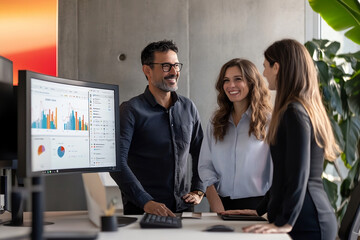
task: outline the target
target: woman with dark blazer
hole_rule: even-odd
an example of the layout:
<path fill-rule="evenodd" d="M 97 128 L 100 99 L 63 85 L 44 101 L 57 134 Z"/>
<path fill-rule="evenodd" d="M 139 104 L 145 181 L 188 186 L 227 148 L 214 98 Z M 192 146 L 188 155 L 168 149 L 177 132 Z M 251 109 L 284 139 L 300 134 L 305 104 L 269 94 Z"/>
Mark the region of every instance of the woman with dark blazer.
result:
<path fill-rule="evenodd" d="M 324 190 L 321 177 L 323 168 L 324 157 L 329 160 L 334 160 L 340 151 L 336 143 L 328 117 L 324 108 L 319 90 L 316 70 L 311 57 L 304 46 L 295 40 L 285 39 L 274 43 L 265 51 L 264 74 L 269 83 L 269 89 L 277 91 L 275 103 L 267 137 L 274 166 L 272 186 L 256 210 L 238 210 L 238 213 L 244 213 L 258 215 L 267 213 L 269 224 L 256 224 L 243 228 L 244 232 L 271 233 L 288 232 L 293 239 L 322 239 L 331 240 L 336 238 L 337 224 L 333 209 Z"/>

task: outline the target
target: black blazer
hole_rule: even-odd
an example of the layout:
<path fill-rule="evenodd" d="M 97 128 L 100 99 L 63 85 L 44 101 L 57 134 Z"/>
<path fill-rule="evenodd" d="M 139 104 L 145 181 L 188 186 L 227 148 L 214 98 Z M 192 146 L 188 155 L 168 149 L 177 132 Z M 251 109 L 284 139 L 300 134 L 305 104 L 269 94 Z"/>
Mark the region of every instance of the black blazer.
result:
<path fill-rule="evenodd" d="M 323 239 L 335 239 L 336 235 L 337 225 L 333 209 L 324 190 L 321 177 L 323 169 L 324 154 L 323 149 L 318 146 L 315 140 L 312 124 L 308 115 L 302 104 L 296 102 L 289 104 L 280 121 L 277 133 L 276 144 L 270 146 L 272 158 L 274 166 L 272 187 L 267 193 L 257 209 L 258 214 L 262 215 L 267 211 L 269 222 L 281 227 L 286 224 L 290 224 L 293 228 L 292 233 L 301 232 L 315 232 Z"/>

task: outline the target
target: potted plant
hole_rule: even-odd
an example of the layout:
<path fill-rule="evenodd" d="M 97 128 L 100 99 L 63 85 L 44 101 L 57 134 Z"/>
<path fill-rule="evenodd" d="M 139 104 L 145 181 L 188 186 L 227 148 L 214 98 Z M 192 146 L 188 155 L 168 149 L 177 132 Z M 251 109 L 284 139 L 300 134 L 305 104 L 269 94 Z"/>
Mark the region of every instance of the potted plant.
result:
<path fill-rule="evenodd" d="M 330 177 L 324 172 L 323 183 L 331 203 L 335 210 L 339 221 L 340 222 L 345 211 L 349 198 L 351 192 L 358 183 L 360 171 L 359 156 L 360 120 L 360 52 L 345 54 L 336 54 L 340 47 L 340 43 L 327 40 L 315 40 L 304 43 L 313 58 L 319 73 L 319 85 L 320 89 L 323 94 L 323 100 L 333 127 L 334 134 L 339 144 L 343 151 L 340 156 L 341 160 L 333 162 L 325 161 L 324 171 L 328 164 L 334 165 L 338 176 Z M 343 163 L 347 170 L 344 175 L 340 168 L 339 164 Z M 340 199 L 337 193 L 340 192 Z M 350 71 L 345 69 L 350 67 Z"/>
<path fill-rule="evenodd" d="M 360 131 L 360 51 L 354 53 L 342 54 L 337 53 L 340 47 L 340 43 L 327 40 L 315 40 L 309 41 L 305 45 L 313 58 L 319 73 L 319 87 L 323 94 L 323 99 L 337 140 L 343 151 L 340 156 L 340 160 L 333 163 L 325 161 L 323 179 L 324 185 L 332 205 L 336 212 L 340 223 L 346 208 L 350 194 L 359 181 L 360 169 L 359 157 L 360 151 L 359 137 Z M 308 0 L 310 5 L 315 12 L 319 13 L 329 26 L 338 31 L 346 30 L 345 36 L 354 42 L 360 45 L 360 3 L 356 0 Z M 327 164 L 333 164 L 336 170 L 337 176 L 334 178 L 326 175 L 326 171 Z M 339 165 L 343 165 L 346 170 L 344 175 Z"/>

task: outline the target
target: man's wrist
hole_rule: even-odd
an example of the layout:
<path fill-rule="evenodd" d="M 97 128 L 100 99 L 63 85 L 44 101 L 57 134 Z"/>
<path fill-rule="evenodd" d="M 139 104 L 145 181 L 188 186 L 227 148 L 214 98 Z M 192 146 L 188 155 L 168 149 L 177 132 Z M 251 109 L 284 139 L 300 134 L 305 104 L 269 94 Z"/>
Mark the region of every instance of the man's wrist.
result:
<path fill-rule="evenodd" d="M 195 191 L 190 191 L 193 193 L 199 196 L 199 197 L 203 197 L 204 196 L 204 192 L 203 192 L 199 190 L 193 190 Z"/>

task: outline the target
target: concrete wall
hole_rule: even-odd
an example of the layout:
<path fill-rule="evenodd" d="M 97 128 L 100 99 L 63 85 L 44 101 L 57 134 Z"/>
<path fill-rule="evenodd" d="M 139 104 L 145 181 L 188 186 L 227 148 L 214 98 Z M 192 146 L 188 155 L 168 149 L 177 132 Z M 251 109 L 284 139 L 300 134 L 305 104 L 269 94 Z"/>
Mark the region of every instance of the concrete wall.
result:
<path fill-rule="evenodd" d="M 189 44 L 190 50 L 189 54 L 190 64 L 190 97 L 195 103 L 199 110 L 205 127 L 216 106 L 215 81 L 222 65 L 229 60 L 236 57 L 245 58 L 255 63 L 261 73 L 263 70 L 263 52 L 273 41 L 288 37 L 304 42 L 304 36 L 305 20 L 304 16 L 305 8 L 305 1 L 291 0 L 286 1 L 278 0 L 196 0 L 190 1 L 189 14 Z"/>
<path fill-rule="evenodd" d="M 246 58 L 254 62 L 262 72 L 263 52 L 266 47 L 274 41 L 285 37 L 294 38 L 303 43 L 305 38 L 305 1 L 291 0 L 286 1 L 278 0 L 134 0 L 59 0 L 58 57 L 58 75 L 64 77 L 118 84 L 120 88 L 120 102 L 142 93 L 147 83 L 141 70 L 140 57 L 141 50 L 150 42 L 165 39 L 173 39 L 179 47 L 179 60 L 184 63 L 179 84 L 179 93 L 191 98 L 198 107 L 202 120 L 206 124 L 216 105 L 214 85 L 216 78 L 222 64 L 234 57 Z M 126 60 L 121 62 L 118 58 L 120 54 L 126 54 Z"/>
<path fill-rule="evenodd" d="M 150 42 L 165 39 L 173 39 L 179 47 L 179 60 L 185 64 L 181 74 L 178 93 L 191 98 L 197 106 L 201 116 L 204 130 L 216 106 L 215 81 L 222 64 L 234 57 L 246 58 L 254 62 L 262 73 L 263 52 L 268 45 L 275 41 L 286 37 L 294 38 L 303 43 L 305 38 L 305 7 L 306 1 L 286 0 L 154 0 L 59 0 L 58 37 L 58 75 L 63 77 L 118 84 L 120 88 L 120 102 L 128 99 L 143 92 L 147 83 L 141 70 L 140 57 L 141 50 Z M 126 59 L 122 62 L 118 58 L 120 54 L 126 54 Z M 79 177 L 80 185 L 83 180 Z M 50 184 L 46 187 L 51 188 Z"/>

